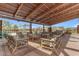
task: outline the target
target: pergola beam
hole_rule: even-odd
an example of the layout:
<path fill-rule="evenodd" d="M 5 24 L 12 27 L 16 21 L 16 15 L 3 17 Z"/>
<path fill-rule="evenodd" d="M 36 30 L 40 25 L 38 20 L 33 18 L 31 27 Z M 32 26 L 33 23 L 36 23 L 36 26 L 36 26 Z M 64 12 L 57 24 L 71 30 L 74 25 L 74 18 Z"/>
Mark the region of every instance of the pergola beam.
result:
<path fill-rule="evenodd" d="M 66 4 L 61 4 L 59 5 L 54 8 L 49 9 L 49 11 L 45 13 L 38 17 L 38 19 L 39 19 L 47 15 L 52 12 L 61 7 Z M 41 20 L 39 20 L 39 21 L 40 21 Z"/>
<path fill-rule="evenodd" d="M 65 12 L 65 15 L 67 11 L 70 12 L 68 11 L 72 12 L 71 11 L 78 8 L 79 6 L 79 4 L 78 4 L 71 6 L 68 8 L 58 13 L 54 14 L 52 14 L 48 17 L 46 18 L 50 18 L 54 19 L 52 18 L 57 16 L 58 18 L 59 14 L 62 14 L 63 13 L 64 14 Z M 45 17 L 44 19 L 39 22 L 41 22 L 46 21 L 44 22 L 49 22 L 51 20 L 45 21 L 46 19 Z M 64 15 L 62 15 L 62 16 L 63 16 Z M 61 15 L 60 15 L 60 16 L 61 16 Z"/>
<path fill-rule="evenodd" d="M 57 12 L 53 14 L 52 14 L 48 17 L 43 19 L 44 19 L 38 22 L 43 22 L 44 20 L 46 23 L 47 21 L 45 21 L 45 20 L 47 20 L 48 18 L 53 18 L 53 16 L 57 15 L 67 10 L 67 8 L 70 9 L 74 5 L 71 6 L 66 8 L 66 9 L 63 8 L 63 10 L 60 10 L 60 12 L 57 13 Z M 69 4 L 66 4 L 65 6 L 68 6 Z M 64 7 L 64 6 L 63 6 Z M 49 20 L 48 21 L 49 21 Z"/>
<path fill-rule="evenodd" d="M 21 3 L 18 7 L 16 11 L 13 16 L 16 17 L 23 5 L 23 3 Z"/>
<path fill-rule="evenodd" d="M 74 18 L 78 18 L 79 16 L 79 10 L 75 12 L 70 15 L 67 14 L 65 15 L 66 17 L 61 18 L 62 16 L 59 18 L 48 22 L 50 25 L 59 23 L 70 20 Z M 68 15 L 68 16 L 67 17 L 67 15 Z"/>
<path fill-rule="evenodd" d="M 45 25 L 43 25 L 43 32 L 45 32 Z"/>
<path fill-rule="evenodd" d="M 42 4 L 48 9 L 50 8 L 47 6 L 45 5 L 47 4 Z"/>
<path fill-rule="evenodd" d="M 37 24 L 39 24 L 44 25 L 42 24 L 46 25 L 50 25 L 48 24 L 42 23 L 30 21 L 20 18 L 13 17 L 13 14 L 8 13 L 4 12 L 0 12 L 0 16 L 1 18 L 5 18 L 18 21 L 29 22 Z M 19 17 L 20 17 L 20 16 L 19 15 Z"/>
<path fill-rule="evenodd" d="M 32 3 L 31 5 L 29 4 L 27 5 L 23 3 L 24 4 L 18 3 L 20 4 L 16 3 L 18 4 L 10 4 L 10 8 L 9 9 L 9 4 L 5 3 L 7 4 L 0 4 L 1 8 L 0 6 L 0 17 L 8 18 L 11 19 L 19 21 L 30 22 L 34 23 L 45 24 L 49 25 L 54 23 L 56 20 L 57 22 L 60 21 L 61 23 L 61 19 L 66 19 L 64 20 L 68 19 L 67 20 L 71 18 L 67 18 L 65 17 L 70 17 L 74 18 L 75 17 L 79 17 L 79 13 L 78 15 L 79 11 L 74 11 L 79 9 L 79 4 L 75 5 L 77 6 L 72 8 L 69 6 L 75 6 L 73 5 L 77 3 L 70 4 L 69 2 L 68 5 L 64 3 L 56 4 L 52 5 L 51 3 L 47 5 L 46 4 L 46 3 L 39 4 L 41 3 L 37 4 L 33 4 L 35 5 L 34 7 Z M 27 12 L 27 16 L 25 20 L 24 18 L 26 15 L 26 14 Z M 26 9 L 29 8 L 28 10 Z M 51 18 L 50 20 L 48 19 Z M 53 17 L 53 21 L 52 19 Z M 28 20 L 29 19 L 31 20 Z"/>
<path fill-rule="evenodd" d="M 32 23 L 30 21 L 30 33 L 32 33 Z"/>
<path fill-rule="evenodd" d="M 50 13 L 56 13 L 54 11 L 58 10 L 58 8 L 60 8 L 65 4 L 61 4 L 53 8 L 52 6 L 52 8 L 48 10 L 49 11 L 45 13 L 38 17 L 37 16 L 38 20 L 35 21 L 39 22 L 43 21 L 44 18 L 49 16 Z M 40 20 L 41 19 L 43 20 Z"/>
<path fill-rule="evenodd" d="M 50 17 L 53 17 L 58 15 L 62 13 L 64 13 L 68 11 L 69 12 L 71 10 L 75 9 L 79 7 L 79 4 L 74 4 L 76 5 L 73 5 L 69 7 L 66 9 L 65 9 L 62 11 L 58 13 L 50 15 Z"/>
<path fill-rule="evenodd" d="M 36 10 L 34 10 L 30 13 L 28 13 L 30 14 L 26 16 L 25 19 L 27 18 L 31 18 L 29 17 L 32 16 L 35 12 L 36 14 L 36 11 L 40 9 L 43 5 L 44 4 L 41 4 L 34 9 Z"/>

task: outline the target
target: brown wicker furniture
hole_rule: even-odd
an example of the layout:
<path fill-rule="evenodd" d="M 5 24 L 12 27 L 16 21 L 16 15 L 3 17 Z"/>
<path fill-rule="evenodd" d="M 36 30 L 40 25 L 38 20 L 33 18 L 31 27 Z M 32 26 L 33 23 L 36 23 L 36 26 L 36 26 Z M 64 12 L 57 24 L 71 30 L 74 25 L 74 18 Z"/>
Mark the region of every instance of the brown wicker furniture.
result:
<path fill-rule="evenodd" d="M 59 51 L 62 43 L 62 38 L 65 33 L 63 33 L 57 36 L 52 37 L 54 38 L 50 37 L 52 38 L 41 38 L 41 47 L 43 47 L 49 49 L 57 55 L 59 54 L 58 49 Z"/>
<path fill-rule="evenodd" d="M 27 39 L 23 39 L 19 40 L 15 39 L 16 38 L 10 35 L 8 35 L 7 38 L 7 44 L 9 51 L 13 54 L 16 50 L 25 46 L 27 46 L 28 42 L 28 39 L 26 38 Z"/>

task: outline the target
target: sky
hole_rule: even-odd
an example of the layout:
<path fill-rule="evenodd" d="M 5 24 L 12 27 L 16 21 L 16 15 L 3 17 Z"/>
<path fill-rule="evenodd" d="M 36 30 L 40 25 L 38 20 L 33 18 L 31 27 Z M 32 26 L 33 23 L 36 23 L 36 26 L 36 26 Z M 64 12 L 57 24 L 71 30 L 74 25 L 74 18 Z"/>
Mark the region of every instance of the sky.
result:
<path fill-rule="evenodd" d="M 79 24 L 79 18 L 74 18 L 76 19 L 72 19 L 69 21 L 64 22 L 53 25 L 51 26 L 54 27 L 68 27 L 66 28 L 71 27 L 77 27 L 75 26 Z M 9 20 L 9 21 L 11 24 L 15 24 L 19 25 L 26 24 L 26 22 L 17 21 L 13 20 Z M 33 24 L 33 28 L 41 27 L 43 25 Z M 0 19 L 1 20 L 7 20 L 9 19 L 1 18 Z M 29 24 L 28 22 L 27 24 Z"/>
<path fill-rule="evenodd" d="M 69 21 L 64 22 L 57 24 L 51 26 L 62 27 L 77 27 L 75 26 L 79 24 L 79 18 L 74 18 L 76 19 L 72 19 Z"/>

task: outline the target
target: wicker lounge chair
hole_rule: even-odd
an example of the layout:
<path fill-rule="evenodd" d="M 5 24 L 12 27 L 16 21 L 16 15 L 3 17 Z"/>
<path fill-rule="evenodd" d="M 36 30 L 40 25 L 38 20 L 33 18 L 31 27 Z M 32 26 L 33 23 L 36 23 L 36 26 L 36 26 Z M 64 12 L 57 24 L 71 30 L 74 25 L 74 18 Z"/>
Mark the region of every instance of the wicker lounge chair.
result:
<path fill-rule="evenodd" d="M 65 33 L 63 33 L 55 37 L 50 39 L 51 38 L 47 39 L 49 38 L 45 39 L 47 38 L 41 38 L 41 47 L 43 47 L 49 49 L 54 53 L 57 55 L 59 54 L 59 51 L 61 47 L 62 41 L 62 37 L 63 37 Z M 51 53 L 51 55 L 52 55 L 52 54 Z"/>
<path fill-rule="evenodd" d="M 27 39 L 25 40 L 17 40 L 12 36 L 8 35 L 8 36 L 7 40 L 8 38 L 7 45 L 9 50 L 12 54 L 19 48 L 23 48 L 21 47 L 27 46 L 28 40 Z"/>

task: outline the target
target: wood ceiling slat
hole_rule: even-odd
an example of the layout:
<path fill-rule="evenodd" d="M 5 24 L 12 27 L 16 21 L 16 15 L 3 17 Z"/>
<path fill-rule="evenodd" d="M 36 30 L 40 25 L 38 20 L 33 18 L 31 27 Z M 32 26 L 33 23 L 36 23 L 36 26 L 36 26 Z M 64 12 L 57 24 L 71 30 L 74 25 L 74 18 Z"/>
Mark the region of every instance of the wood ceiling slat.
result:
<path fill-rule="evenodd" d="M 6 3 L 9 5 L 13 7 L 16 7 L 20 5 L 20 3 Z"/>
<path fill-rule="evenodd" d="M 4 8 L 2 8 L 0 6 L 0 11 L 6 12 L 8 13 L 12 13 L 14 12 L 8 9 Z M 5 9 L 6 9 L 6 10 L 5 11 Z"/>
<path fill-rule="evenodd" d="M 54 9 L 58 6 L 62 4 L 56 3 L 58 4 L 54 3 L 46 3 L 46 6 L 50 7 L 49 8 L 49 10 L 48 10 L 43 13 L 42 13 L 35 18 L 39 19 L 39 17 L 42 18 L 41 16 L 50 11 L 52 9 Z"/>
<path fill-rule="evenodd" d="M 14 14 L 14 17 L 16 17 L 16 16 L 22 7 L 24 5 L 22 4 L 24 3 L 20 4 Z"/>
<path fill-rule="evenodd" d="M 32 3 L 25 3 L 24 5 L 29 8 L 33 10 L 35 9 L 33 8 L 36 8 L 39 4 L 40 6 L 40 3 L 36 4 Z"/>
<path fill-rule="evenodd" d="M 13 16 L 13 14 L 1 11 L 0 10 L 0 15 L 12 16 Z"/>
<path fill-rule="evenodd" d="M 35 21 L 39 19 L 36 19 L 38 17 L 47 12 L 54 4 L 45 3 L 45 4 L 43 4 L 43 6 L 36 13 L 34 13 L 34 16 L 32 16 L 32 21 Z M 36 19 L 36 20 L 35 20 Z"/>
<path fill-rule="evenodd" d="M 70 4 L 65 6 L 68 6 L 66 7 L 61 10 L 60 11 L 60 12 L 53 14 L 52 14 L 40 21 L 41 22 L 45 21 L 47 19 L 54 18 L 61 15 L 66 13 L 79 7 L 79 5 L 77 4 L 71 4 L 73 5 Z M 47 21 L 49 21 L 48 19 Z M 69 7 L 69 5 L 70 5 L 70 6 Z M 58 16 L 58 14 L 59 14 L 59 15 Z"/>
<path fill-rule="evenodd" d="M 53 14 L 49 16 L 51 17 L 58 16 L 68 12 L 73 10 L 78 9 L 79 5 L 79 4 L 74 4 L 76 5 L 72 5 L 60 12 L 53 15 Z"/>
<path fill-rule="evenodd" d="M 49 8 L 46 4 L 43 4 L 48 10 Z"/>
<path fill-rule="evenodd" d="M 39 19 L 47 15 L 57 9 L 57 8 L 62 6 L 63 5 L 65 4 L 59 4 L 61 5 L 57 5 L 55 8 L 55 6 L 53 7 L 49 10 L 47 10 L 49 11 L 45 13 L 38 17 L 38 19 Z"/>
<path fill-rule="evenodd" d="M 75 14 L 77 15 L 74 14 L 70 16 L 66 16 L 68 17 L 62 19 L 56 20 L 50 23 L 49 21 L 50 26 L 51 25 L 63 22 L 71 20 L 71 19 L 79 17 L 78 15 L 79 15 L 79 14 Z M 78 12 L 79 12 L 79 11 L 78 10 Z M 62 21 L 59 21 L 60 20 Z"/>
<path fill-rule="evenodd" d="M 36 7 L 40 5 L 40 3 L 36 4 L 32 3 L 30 4 L 25 4 L 25 6 L 26 8 L 27 6 L 27 8 L 24 9 L 28 10 L 26 9 L 28 8 L 30 10 L 27 12 L 25 12 L 26 14 L 24 17 L 25 20 L 26 18 L 30 13 L 34 11 Z"/>
<path fill-rule="evenodd" d="M 69 12 L 68 13 L 63 15 L 64 16 L 59 16 L 55 19 L 60 19 L 66 17 L 67 16 L 71 16 L 73 14 L 77 14 L 79 13 L 79 9 L 76 9 L 76 10 Z M 79 15 L 78 15 L 78 16 L 79 16 Z"/>
<path fill-rule="evenodd" d="M 5 12 L 0 11 L 0 16 L 3 15 L 1 16 L 9 17 L 13 17 L 13 14 Z M 23 17 L 19 15 L 18 17 L 14 17 L 16 20 L 16 18 L 23 19 Z"/>
<path fill-rule="evenodd" d="M 75 17 L 79 17 L 79 9 L 77 10 L 76 10 L 72 12 L 62 15 L 64 16 L 60 16 L 60 17 L 55 19 L 48 22 L 47 23 L 53 24 L 53 22 L 58 21 L 56 22 L 63 20 L 61 19 L 66 20 L 71 18 L 68 17 L 72 17 L 74 14 Z"/>
<path fill-rule="evenodd" d="M 16 15 L 18 16 L 22 16 L 24 19 L 26 16 L 27 14 L 28 16 L 29 12 L 30 12 L 34 9 L 29 8 L 28 5 L 23 4 L 22 8 L 20 9 L 18 14 Z M 31 5 L 31 4 L 30 3 L 30 5 Z"/>
<path fill-rule="evenodd" d="M 70 16 L 76 14 L 77 14 L 79 13 L 79 9 L 77 10 L 76 10 L 72 12 L 65 14 L 57 18 L 53 18 L 55 19 L 48 21 L 43 22 L 46 23 L 51 23 L 49 22 L 53 23 L 53 21 L 57 20 L 61 19 L 65 19 L 67 17 L 65 16 Z M 78 14 L 77 17 L 78 16 L 79 16 Z M 61 21 L 62 20 L 60 20 L 60 21 Z"/>
<path fill-rule="evenodd" d="M 34 11 L 32 10 L 37 7 L 37 4 L 23 4 L 23 5 L 20 11 L 20 12 L 16 15 L 21 16 L 25 19 L 26 15 L 27 15 L 32 11 Z M 33 6 L 32 7 L 32 5 L 33 5 Z M 30 9 L 30 7 L 31 7 L 31 8 Z M 32 9 L 32 8 L 33 8 L 33 9 Z"/>
<path fill-rule="evenodd" d="M 36 7 L 42 3 L 31 3 L 32 8 L 33 7 Z"/>
<path fill-rule="evenodd" d="M 31 17 L 32 21 L 36 21 L 34 19 L 39 15 L 42 13 L 46 12 L 49 8 L 47 8 L 43 3 L 43 6 L 34 13 Z"/>
<path fill-rule="evenodd" d="M 11 6 L 12 5 L 4 4 L 1 3 L 0 6 L 0 11 L 8 12 L 11 13 L 15 13 L 13 12 L 17 9 L 16 8 Z"/>
<path fill-rule="evenodd" d="M 55 11 L 56 8 L 62 5 L 63 4 L 58 4 L 60 5 L 55 5 L 46 12 L 44 13 L 40 16 L 35 19 L 37 19 L 36 22 L 43 20 L 42 19 L 48 16 L 49 16 L 50 13 L 54 11 Z M 42 20 L 40 20 L 40 19 L 41 19 Z"/>
<path fill-rule="evenodd" d="M 28 10 L 32 10 L 34 9 L 27 7 L 29 6 L 24 4 L 22 10 L 26 11 Z"/>
<path fill-rule="evenodd" d="M 7 4 L 0 3 L 0 7 L 6 8 L 8 9 L 12 8 L 10 9 L 16 9 L 16 7 L 14 7 L 6 3 Z"/>
<path fill-rule="evenodd" d="M 30 21 L 28 20 L 26 20 L 28 18 L 34 18 L 35 20 L 31 20 L 31 22 L 33 22 L 45 24 L 50 24 L 48 25 L 54 24 L 65 21 L 70 20 L 72 18 L 79 17 L 79 4 L 73 4 L 75 3 L 71 4 L 70 3 L 68 4 L 64 4 L 66 3 L 61 4 L 63 3 L 59 4 L 55 3 L 56 4 L 51 3 L 53 4 L 49 3 L 50 4 L 44 3 L 41 4 L 37 3 L 38 4 L 32 3 L 25 3 L 22 7 L 19 2 L 19 5 L 18 3 L 14 4 L 13 3 L 9 4 L 10 3 L 7 4 L 3 3 L 5 4 L 0 4 L 0 15 L 12 16 L 10 17 L 18 16 L 15 18 L 24 19 L 24 17 L 26 17 L 25 22 L 26 21 Z M 51 18 L 54 20 L 46 20 L 50 18 Z M 39 20 L 36 20 L 37 18 Z"/>
<path fill-rule="evenodd" d="M 41 4 L 35 8 L 31 13 L 28 13 L 30 14 L 26 16 L 26 18 L 30 18 L 31 14 L 32 15 L 39 9 L 44 5 L 42 4 Z"/>

